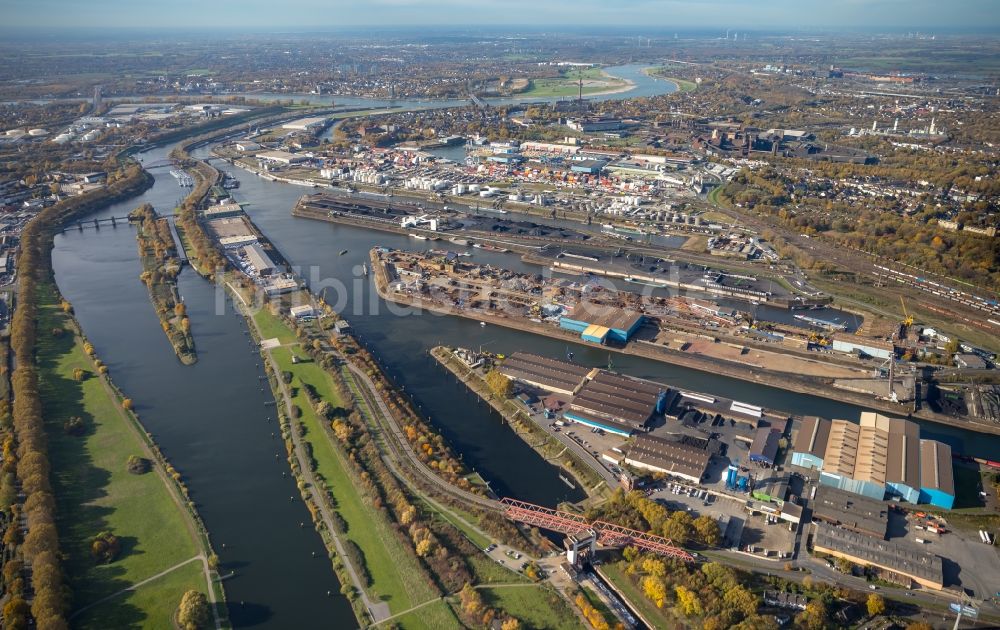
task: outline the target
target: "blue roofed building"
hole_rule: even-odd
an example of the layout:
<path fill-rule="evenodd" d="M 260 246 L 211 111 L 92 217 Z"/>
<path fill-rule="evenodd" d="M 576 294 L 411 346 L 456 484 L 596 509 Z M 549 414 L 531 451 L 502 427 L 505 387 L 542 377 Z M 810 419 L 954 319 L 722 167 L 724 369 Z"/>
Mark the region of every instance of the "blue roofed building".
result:
<path fill-rule="evenodd" d="M 644 316 L 636 312 L 613 307 L 608 307 L 586 302 L 581 302 L 567 315 L 560 317 L 560 328 L 580 333 L 583 341 L 600 344 L 605 344 L 609 342 L 626 343 L 644 323 Z"/>
<path fill-rule="evenodd" d="M 791 463 L 796 466 L 820 471 L 819 483 L 878 500 L 893 498 L 911 503 L 930 503 L 950 510 L 954 500 L 954 483 L 950 448 L 945 444 L 930 440 L 921 440 L 919 426 L 912 422 L 871 412 L 863 412 L 859 423 L 818 418 L 805 418 L 795 440 Z"/>
<path fill-rule="evenodd" d="M 920 502 L 930 504 L 945 509 L 953 509 L 955 497 L 955 490 L 951 448 L 946 444 L 931 440 L 920 440 L 921 477 L 920 490 Z"/>

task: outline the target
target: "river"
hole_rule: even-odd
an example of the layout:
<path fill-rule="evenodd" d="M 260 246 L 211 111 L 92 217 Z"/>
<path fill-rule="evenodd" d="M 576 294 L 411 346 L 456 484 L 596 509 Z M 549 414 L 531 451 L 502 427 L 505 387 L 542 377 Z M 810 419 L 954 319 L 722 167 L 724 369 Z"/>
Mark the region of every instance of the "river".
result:
<path fill-rule="evenodd" d="M 58 286 L 73 305 L 82 327 L 119 386 L 133 398 L 142 422 L 174 465 L 183 474 L 220 557 L 220 574 L 235 570 L 235 577 L 225 581 L 232 622 L 239 627 L 312 627 L 320 617 L 339 627 L 355 627 L 354 616 L 347 601 L 339 594 L 339 584 L 290 473 L 271 398 L 257 352 L 251 344 L 242 319 L 228 310 L 227 316 L 215 316 L 215 287 L 188 268 L 179 276 L 179 288 L 187 306 L 200 358 L 197 364 L 185 367 L 177 360 L 163 332 L 139 276 L 141 270 L 133 228 L 123 226 L 69 231 L 56 238 L 53 260 Z M 150 202 L 163 213 L 184 193 L 166 168 L 153 169 L 157 184 L 139 198 L 107 208 L 101 216 L 120 216 L 141 203 Z M 153 150 L 146 159 L 152 161 L 166 155 L 166 150 Z"/>
<path fill-rule="evenodd" d="M 319 536 L 312 530 L 308 513 L 291 478 L 276 423 L 272 399 L 242 320 L 229 308 L 219 317 L 215 287 L 186 268 L 179 278 L 179 288 L 187 304 L 200 360 L 195 366 L 183 366 L 175 359 L 138 276 L 141 271 L 133 229 L 125 227 L 67 231 L 56 238 L 52 256 L 57 284 L 72 304 L 83 329 L 119 384 L 136 402 L 136 411 L 167 457 L 183 475 L 220 557 L 220 573 L 236 572 L 225 582 L 232 623 L 239 627 L 308 627 L 321 617 L 334 627 L 354 627 L 355 621 L 348 602 L 342 597 Z M 499 421 L 494 413 L 432 363 L 422 347 L 407 348 L 402 337 L 395 339 L 403 362 L 391 352 L 394 376 L 417 372 L 429 378 L 417 382 L 418 403 L 431 405 L 428 415 L 446 429 L 465 459 L 500 493 L 547 505 L 583 498 L 582 491 L 566 486 L 556 468 L 546 463 Z M 121 216 L 142 203 L 151 203 L 160 213 L 168 213 L 187 193 L 169 173 L 170 167 L 151 168 L 156 184 L 140 196 L 97 212 L 94 217 Z M 147 164 L 165 160 L 171 147 L 152 149 L 141 156 Z M 377 327 L 365 326 L 364 335 L 382 353 Z M 434 106 L 459 105 L 437 101 Z M 664 92 L 673 86 L 660 83 Z"/>
<path fill-rule="evenodd" d="M 260 92 L 256 93 L 222 94 L 216 96 L 239 96 L 266 102 L 294 100 L 299 102 L 306 101 L 313 105 L 332 105 L 347 108 L 372 108 L 432 109 L 469 105 L 469 99 L 430 99 L 408 98 L 389 99 L 352 96 Z M 595 101 L 615 100 L 647 97 L 671 93 L 677 90 L 677 85 L 670 81 L 649 76 L 644 71 L 652 66 L 648 64 L 629 64 L 604 68 L 606 74 L 632 82 L 633 87 L 625 91 L 600 94 L 583 95 L 584 100 Z M 494 106 L 538 102 L 549 102 L 557 99 L 546 97 L 517 96 L 500 98 L 484 98 L 483 101 Z"/>
<path fill-rule="evenodd" d="M 233 624 L 242 627 L 310 627 L 319 619 L 333 627 L 354 627 L 352 615 L 290 476 L 274 415 L 257 352 L 250 344 L 242 320 L 228 307 L 217 313 L 215 288 L 188 269 L 181 274 L 179 287 L 188 307 L 200 361 L 194 366 L 181 366 L 167 343 L 142 283 L 134 232 L 124 225 L 117 228 L 70 230 L 56 238 L 53 256 L 57 284 L 73 305 L 82 327 L 121 388 L 134 399 L 143 423 L 186 480 L 219 554 L 222 572 L 235 571 L 236 577 L 225 582 Z M 582 496 L 561 482 L 558 473 L 427 356 L 428 349 L 439 343 L 483 348 L 502 353 L 525 350 L 560 358 L 570 349 L 579 363 L 605 366 L 612 358 L 599 348 L 577 345 L 460 318 L 415 313 L 380 301 L 369 280 L 357 274 L 372 245 L 417 249 L 438 245 L 393 234 L 293 218 L 289 209 L 309 189 L 261 179 L 215 162 L 243 182 L 234 196 L 247 204 L 247 213 L 316 290 L 334 284 L 327 295 L 363 340 L 464 458 L 500 494 L 548 505 Z M 856 419 L 861 408 L 619 354 L 612 359 L 618 371 L 796 413 Z M 154 187 L 135 199 L 109 207 L 94 216 L 120 216 L 147 201 L 164 214 L 186 193 L 164 168 L 158 168 Z M 925 436 L 944 440 L 967 453 L 1000 459 L 1000 439 L 925 423 Z M 537 273 L 513 255 L 475 250 L 476 260 Z M 149 164 L 165 158 L 170 148 L 154 149 L 143 156 Z"/>

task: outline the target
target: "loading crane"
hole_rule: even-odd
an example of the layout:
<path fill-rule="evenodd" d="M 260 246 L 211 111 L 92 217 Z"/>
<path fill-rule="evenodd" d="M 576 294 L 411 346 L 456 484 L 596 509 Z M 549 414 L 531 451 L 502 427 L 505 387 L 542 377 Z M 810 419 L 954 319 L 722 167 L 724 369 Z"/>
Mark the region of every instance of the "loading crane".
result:
<path fill-rule="evenodd" d="M 913 316 L 909 314 L 907 310 L 905 304 L 905 300 L 901 294 L 900 299 L 902 308 L 904 315 L 903 326 L 907 329 L 912 325 L 914 321 Z"/>

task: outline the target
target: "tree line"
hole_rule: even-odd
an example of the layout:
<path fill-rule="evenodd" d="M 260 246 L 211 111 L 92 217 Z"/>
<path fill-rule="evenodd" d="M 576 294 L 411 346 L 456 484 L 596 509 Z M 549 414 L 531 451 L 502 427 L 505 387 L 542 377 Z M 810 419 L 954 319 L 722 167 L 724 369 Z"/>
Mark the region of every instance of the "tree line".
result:
<path fill-rule="evenodd" d="M 39 393 L 39 373 L 35 362 L 39 284 L 51 279 L 50 252 L 54 232 L 66 221 L 113 202 L 133 196 L 148 187 L 152 178 L 135 164 L 123 168 L 106 189 L 78 196 L 44 209 L 22 231 L 20 256 L 17 266 L 19 280 L 16 309 L 11 322 L 11 343 L 17 366 L 12 378 L 13 403 L 10 415 L 0 418 L 0 425 L 7 433 L 4 437 L 4 478 L 13 471 L 24 497 L 23 503 L 2 507 L 10 517 L 4 537 L 4 588 L 8 598 L 3 609 L 3 626 L 8 629 L 34 627 L 49 630 L 68 628 L 66 615 L 70 605 L 70 595 L 60 563 L 59 540 L 56 526 L 55 502 L 50 481 L 50 468 L 41 399 Z M 34 597 L 27 603 L 27 569 Z M 26 526 L 22 537 L 20 515 L 25 517 Z"/>

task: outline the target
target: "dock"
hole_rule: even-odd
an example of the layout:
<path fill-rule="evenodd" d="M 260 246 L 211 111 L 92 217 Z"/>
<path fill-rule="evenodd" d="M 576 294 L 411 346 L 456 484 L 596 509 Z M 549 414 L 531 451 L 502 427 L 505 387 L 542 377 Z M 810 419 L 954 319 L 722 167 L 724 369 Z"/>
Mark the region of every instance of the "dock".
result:
<path fill-rule="evenodd" d="M 188 263 L 187 253 L 182 243 L 181 239 L 177 230 L 174 217 L 166 217 L 174 243 L 174 245 L 176 256 L 182 265 Z"/>

